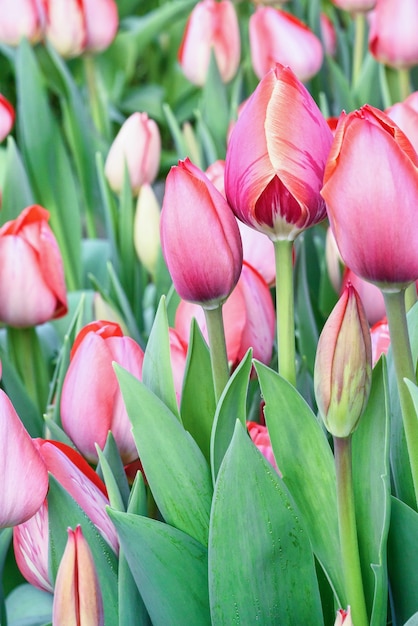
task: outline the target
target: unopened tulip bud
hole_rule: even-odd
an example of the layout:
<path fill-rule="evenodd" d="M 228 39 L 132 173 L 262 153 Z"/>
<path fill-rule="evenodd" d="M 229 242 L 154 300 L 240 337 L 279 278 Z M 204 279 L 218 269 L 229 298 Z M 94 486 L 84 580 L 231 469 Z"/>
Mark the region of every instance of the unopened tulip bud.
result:
<path fill-rule="evenodd" d="M 349 605 L 347 609 L 348 610 L 338 609 L 337 614 L 334 626 L 353 626 L 353 623 L 351 617 L 351 610 Z"/>
<path fill-rule="evenodd" d="M 372 363 L 371 342 L 368 322 L 359 296 L 353 286 L 348 284 L 324 326 L 318 342 L 314 371 L 315 396 L 321 416 L 328 431 L 335 437 L 348 437 L 355 429 L 366 405 L 370 392 Z"/>
<path fill-rule="evenodd" d="M 77 526 L 75 530 L 69 528 L 67 543 L 58 569 L 55 588 L 53 607 L 53 626 L 61 626 L 65 624 L 69 626 L 104 626 L 103 601 L 95 565 L 91 551 L 82 532 L 81 526 Z"/>
<path fill-rule="evenodd" d="M 2 0 L 1 4 L 0 19 L 0 42 L 12 46 L 18 46 L 21 40 L 25 38 L 32 44 L 36 43 L 41 37 L 42 32 L 41 15 L 38 5 L 37 0 Z"/>
<path fill-rule="evenodd" d="M 144 184 L 141 188 L 138 196 L 134 221 L 134 242 L 135 248 L 138 258 L 151 275 L 155 275 L 159 253 L 161 248 L 160 239 L 160 206 L 152 187 L 148 184 Z"/>

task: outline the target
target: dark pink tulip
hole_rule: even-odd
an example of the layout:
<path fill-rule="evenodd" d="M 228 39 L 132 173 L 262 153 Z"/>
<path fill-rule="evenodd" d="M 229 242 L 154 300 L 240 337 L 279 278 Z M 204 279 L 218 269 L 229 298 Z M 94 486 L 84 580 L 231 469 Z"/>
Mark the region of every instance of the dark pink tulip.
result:
<path fill-rule="evenodd" d="M 131 430 L 131 424 L 127 414 L 112 363 L 117 362 L 140 380 L 142 374 L 143 352 L 137 343 L 129 337 L 124 336 L 118 324 L 101 320 L 88 325 L 82 329 L 77 337 L 72 351 L 70 364 L 64 380 L 61 398 L 61 417 L 63 428 L 83 455 L 92 462 L 97 462 L 96 442 L 103 450 L 109 430 L 111 430 L 124 463 L 128 463 L 138 457 Z"/>
<path fill-rule="evenodd" d="M 162 251 L 175 287 L 180 297 L 188 301 L 199 303 L 208 308 L 216 307 L 218 303 L 225 301 L 234 288 L 240 275 L 242 264 L 242 245 L 238 227 L 233 213 L 222 195 L 202 171 L 187 159 L 171 169 L 167 177 L 161 217 L 160 227 Z"/>
<path fill-rule="evenodd" d="M 5 223 L 0 230 L 0 320 L 6 324 L 17 327 L 25 327 L 37 325 L 66 314 L 67 310 L 67 300 L 62 260 L 56 240 L 48 224 L 49 212 L 37 204 L 25 209 L 17 219 Z"/>
<path fill-rule="evenodd" d="M 325 204 L 320 195 L 325 165 L 332 141 L 332 134 L 325 120 L 310 94 L 289 68 L 277 65 L 262 80 L 246 104 L 232 132 L 227 150 L 225 176 L 225 189 L 228 200 L 238 218 L 250 226 L 265 233 L 272 239 L 294 240 L 300 232 L 323 220 L 326 215 Z"/>
<path fill-rule="evenodd" d="M 206 81 L 212 52 L 214 53 L 221 77 L 224 82 L 229 82 L 237 72 L 240 60 L 240 36 L 238 20 L 234 5 L 230 0 L 202 0 L 195 5 L 188 20 L 179 51 L 178 56 L 179 63 L 187 79 L 195 85 L 203 86 Z"/>
<path fill-rule="evenodd" d="M 18 46 L 22 38 L 26 38 L 32 43 L 36 43 L 41 38 L 42 32 L 42 19 L 40 10 L 38 0 L 1 0 L 0 21 L 0 42 L 12 46 Z"/>
<path fill-rule="evenodd" d="M 7 395 L 0 389 L 0 419 L 1 465 L 0 469 L 1 479 L 0 502 L 0 528 L 11 527 L 26 521 L 36 513 L 44 501 L 48 487 L 48 476 L 46 466 L 31 438 L 23 425 Z"/>
<path fill-rule="evenodd" d="M 418 22 L 418 3 L 414 0 L 377 0 L 374 11 L 370 15 L 369 42 L 370 53 L 380 62 L 396 68 L 411 67 L 418 64 L 418 42 L 416 26 Z"/>
<path fill-rule="evenodd" d="M 0 142 L 4 140 L 8 136 L 12 129 L 14 123 L 15 117 L 15 111 L 11 103 L 0 93 Z"/>
<path fill-rule="evenodd" d="M 365 105 L 360 110 L 341 116 L 325 172 L 322 194 L 327 204 L 329 219 L 340 252 L 345 264 L 359 276 L 380 286 L 391 285 L 404 286 L 418 279 L 418 222 L 416 218 L 418 202 L 418 156 L 405 135 L 388 116 L 369 105 Z"/>
<path fill-rule="evenodd" d="M 390 345 L 390 341 L 389 326 L 386 316 L 379 321 L 375 323 L 371 329 L 372 359 L 373 368 L 377 362 L 382 354 L 387 354 Z"/>
<path fill-rule="evenodd" d="M 289 66 L 300 80 L 305 81 L 315 75 L 322 66 L 323 58 L 323 48 L 320 40 L 307 26 L 294 16 L 282 10 L 269 6 L 261 6 L 250 16 L 249 29 L 251 56 L 254 72 L 259 79 L 263 78 L 269 70 L 275 67 L 276 63 Z"/>

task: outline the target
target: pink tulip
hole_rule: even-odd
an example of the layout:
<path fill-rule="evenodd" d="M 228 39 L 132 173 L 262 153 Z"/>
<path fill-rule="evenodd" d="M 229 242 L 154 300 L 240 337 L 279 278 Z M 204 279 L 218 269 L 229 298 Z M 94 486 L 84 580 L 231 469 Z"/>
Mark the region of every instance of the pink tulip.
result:
<path fill-rule="evenodd" d="M 370 52 L 380 62 L 396 68 L 411 67 L 418 64 L 418 42 L 416 26 L 418 22 L 418 3 L 414 0 L 377 0 L 375 10 L 370 14 L 369 45 Z"/>
<path fill-rule="evenodd" d="M 352 13 L 366 12 L 374 8 L 377 0 L 332 0 L 333 4 L 338 7 Z"/>
<path fill-rule="evenodd" d="M 404 134 L 385 114 L 369 105 L 364 105 L 360 110 L 341 116 L 325 172 L 322 194 L 327 204 L 329 219 L 340 252 L 345 264 L 359 276 L 380 286 L 391 284 L 406 285 L 418 279 L 418 223 L 416 219 L 416 208 L 418 204 L 418 155 Z"/>
<path fill-rule="evenodd" d="M 176 329 L 170 327 L 169 332 L 170 353 L 172 369 L 177 402 L 180 407 L 183 382 L 185 371 L 187 358 L 188 344 L 188 340 L 184 341 Z M 190 305 L 194 307 L 198 305 Z"/>
<path fill-rule="evenodd" d="M 385 110 L 385 112 L 405 134 L 416 150 L 418 150 L 418 110 L 414 109 L 407 101 L 397 103 Z M 408 101 L 412 103 L 412 99 Z"/>
<path fill-rule="evenodd" d="M 240 60 L 240 36 L 238 20 L 233 3 L 228 0 L 202 0 L 195 5 L 188 20 L 179 51 L 178 58 L 181 67 L 187 79 L 195 85 L 203 86 L 206 81 L 212 52 L 214 53 L 221 78 L 225 83 L 230 81 L 237 72 Z"/>
<path fill-rule="evenodd" d="M 124 182 L 125 168 L 127 168 L 132 191 L 134 195 L 138 195 L 142 185 L 152 183 L 158 174 L 160 164 L 161 140 L 158 127 L 154 120 L 148 118 L 147 113 L 134 113 L 123 123 L 109 151 L 105 165 L 105 174 L 111 188 L 118 193 L 122 191 Z"/>
<path fill-rule="evenodd" d="M 67 311 L 67 300 L 62 260 L 56 240 L 48 224 L 49 212 L 37 204 L 25 209 L 17 219 L 5 223 L 0 230 L 0 320 L 6 324 L 17 327 L 33 326 L 64 315 Z"/>
<path fill-rule="evenodd" d="M 247 426 L 248 432 L 253 442 L 263 455 L 276 470 L 278 472 L 279 472 L 272 448 L 270 437 L 266 426 L 251 421 L 247 421 Z"/>
<path fill-rule="evenodd" d="M 289 68 L 276 65 L 262 80 L 246 104 L 234 127 L 227 150 L 225 176 L 225 187 L 228 200 L 238 218 L 255 229 L 265 233 L 272 239 L 295 239 L 300 232 L 324 219 L 326 215 L 325 205 L 320 195 L 325 164 L 332 141 L 332 134 L 325 120 L 310 94 Z"/>
<path fill-rule="evenodd" d="M 382 354 L 387 354 L 390 345 L 390 341 L 389 326 L 385 316 L 383 319 L 375 323 L 371 329 L 372 357 L 372 362 L 373 368 L 377 362 Z"/>
<path fill-rule="evenodd" d="M 356 290 L 362 302 L 369 325 L 371 326 L 383 317 L 385 316 L 386 312 L 384 300 L 382 292 L 376 285 L 364 280 L 358 276 L 348 268 L 346 268 L 343 275 L 342 281 L 341 294 L 348 284 L 352 284 Z"/>
<path fill-rule="evenodd" d="M 336 56 L 337 48 L 337 35 L 334 24 L 327 14 L 321 11 L 320 16 L 320 27 L 321 37 L 326 54 L 332 57 Z"/>
<path fill-rule="evenodd" d="M 275 314 L 272 298 L 267 284 L 254 268 L 244 262 L 241 275 L 237 285 L 223 307 L 223 313 L 228 361 L 232 364 L 233 368 L 237 366 L 249 348 L 253 347 L 253 357 L 267 364 L 271 361 L 275 330 Z M 193 316 L 195 318 L 205 338 L 208 339 L 204 313 L 200 306 L 181 300 L 176 313 L 175 328 L 182 341 L 186 344 L 189 340 L 190 327 Z"/>
<path fill-rule="evenodd" d="M 0 415 L 1 467 L 1 473 L 2 487 L 0 491 L 0 528 L 12 526 L 24 522 L 34 515 L 41 506 L 45 498 L 48 487 L 48 478 L 47 469 L 31 438 L 19 418 L 10 400 L 4 391 L 0 390 Z"/>
<path fill-rule="evenodd" d="M 299 80 L 306 81 L 316 74 L 322 66 L 323 58 L 323 50 L 321 42 L 318 38 L 307 26 L 294 16 L 282 10 L 269 6 L 261 6 L 250 16 L 249 29 L 251 56 L 253 68 L 257 77 L 261 79 L 278 63 L 290 67 Z"/>
<path fill-rule="evenodd" d="M 87 324 L 78 334 L 71 353 L 71 361 L 64 380 L 61 398 L 61 417 L 63 428 L 83 455 L 92 463 L 98 460 L 95 443 L 103 450 L 109 430 L 113 434 L 123 462 L 127 463 L 139 457 L 131 431 L 131 424 L 127 414 L 112 363 L 117 362 L 140 380 L 142 375 L 143 351 L 135 341 L 129 337 L 123 336 L 122 331 L 118 324 L 104 321 Z"/>
<path fill-rule="evenodd" d="M 22 38 L 28 39 L 31 43 L 35 43 L 40 40 L 42 33 L 42 24 L 41 13 L 38 6 L 38 0 L 1 0 L 0 23 L 0 42 L 12 46 L 18 46 Z"/>
<path fill-rule="evenodd" d="M 232 211 L 223 197 L 202 171 L 187 159 L 171 169 L 167 177 L 160 224 L 162 251 L 175 287 L 181 298 L 198 303 L 210 308 L 225 300 L 235 287 L 241 271 L 242 263 L 242 245 L 238 227 Z"/>
<path fill-rule="evenodd" d="M 65 58 L 75 57 L 85 52 L 97 53 L 107 48 L 113 40 L 117 32 L 119 22 L 117 6 L 115 0 L 44 0 L 46 19 L 45 32 L 47 38 L 57 51 Z"/>
<path fill-rule="evenodd" d="M 12 129 L 14 123 L 15 117 L 15 112 L 13 107 L 9 101 L 2 95 L 0 93 L 0 142 L 4 140 L 10 133 Z"/>
<path fill-rule="evenodd" d="M 69 527 L 67 543 L 57 573 L 53 605 L 53 626 L 104 626 L 103 601 L 96 569 L 91 551 L 80 526 L 76 526 L 75 532 Z"/>
<path fill-rule="evenodd" d="M 106 512 L 106 508 L 109 504 L 104 483 L 88 464 L 81 455 L 68 446 L 60 443 L 38 439 L 34 442 L 45 464 L 46 468 L 79 505 L 95 525 L 111 548 L 117 553 L 119 548 L 116 531 Z M 29 583 L 38 588 L 52 592 L 53 586 L 49 576 L 48 562 L 49 546 L 48 508 L 46 498 L 40 509 L 29 519 L 25 523 L 15 526 L 13 533 L 13 539 L 15 558 L 20 571 Z"/>

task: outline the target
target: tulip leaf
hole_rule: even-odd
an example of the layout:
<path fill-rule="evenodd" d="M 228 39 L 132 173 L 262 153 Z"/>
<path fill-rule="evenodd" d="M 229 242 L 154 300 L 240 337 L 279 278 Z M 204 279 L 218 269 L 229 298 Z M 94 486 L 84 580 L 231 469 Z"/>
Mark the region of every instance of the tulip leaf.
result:
<path fill-rule="evenodd" d="M 207 560 L 207 549 L 193 538 L 177 529 L 156 520 L 140 516 L 109 511 L 109 514 L 115 525 L 124 551 L 136 583 L 150 615 L 153 626 L 166 626 L 170 624 L 194 624 L 202 626 L 211 624 L 209 610 Z"/>
<path fill-rule="evenodd" d="M 7 615 L 7 626 L 43 626 L 46 624 L 51 623 L 52 615 L 53 595 L 45 591 L 38 589 L 31 585 L 26 583 L 20 585 L 12 590 L 8 596 L 6 601 Z"/>
<path fill-rule="evenodd" d="M 209 463 L 210 440 L 212 425 L 216 407 L 209 349 L 194 318 L 192 321 L 188 352 L 181 399 L 181 416 L 184 427 L 189 431 L 199 446 Z M 196 402 L 196 389 L 199 393 L 199 402 Z"/>
<path fill-rule="evenodd" d="M 394 618 L 394 623 L 402 625 L 414 614 L 418 611 L 418 597 L 417 593 L 418 583 L 418 514 L 404 503 L 392 496 L 390 526 L 388 540 L 388 569 L 390 582 L 392 611 Z"/>
<path fill-rule="evenodd" d="M 4 181 L 2 188 L 1 209 L 1 224 L 16 218 L 23 209 L 35 203 L 29 180 L 20 154 L 13 137 L 9 136 L 7 144 L 7 154 L 5 166 Z"/>
<path fill-rule="evenodd" d="M 156 503 L 165 521 L 169 524 L 187 533 L 206 546 L 207 540 L 212 492 L 212 485 L 209 467 L 199 447 L 174 414 L 145 384 L 134 377 L 115 363 L 114 367 L 117 375 L 128 415 L 132 423 L 133 434 L 145 475 Z"/>
<path fill-rule="evenodd" d="M 211 464 L 213 481 L 214 483 L 222 461 L 231 441 L 234 431 L 237 418 L 245 428 L 246 426 L 247 409 L 246 405 L 250 373 L 252 366 L 252 351 L 250 348 L 229 380 L 223 392 L 217 407 L 213 424 L 211 444 Z"/>
<path fill-rule="evenodd" d="M 179 417 L 179 413 L 174 385 L 170 353 L 167 314 L 164 295 L 162 296 L 157 311 L 145 351 L 142 374 L 142 381 L 151 391 L 163 401 L 173 414 Z"/>
<path fill-rule="evenodd" d="M 77 525 L 81 525 L 83 533 L 92 553 L 96 568 L 103 599 L 105 624 L 117 624 L 118 608 L 117 590 L 118 586 L 117 579 L 117 560 L 114 553 L 95 526 L 75 501 L 54 477 L 50 474 L 48 497 L 48 513 L 50 544 L 50 571 L 52 579 L 55 580 L 58 568 L 67 542 L 67 527 L 75 529 Z"/>
<path fill-rule="evenodd" d="M 205 125 L 213 138 L 217 151 L 216 155 L 211 154 L 207 155 L 207 161 L 206 165 L 210 165 L 218 158 L 225 158 L 226 138 L 230 119 L 230 115 L 225 84 L 223 83 L 213 49 L 212 49 L 207 76 L 202 91 L 202 97 L 199 105 L 199 109 L 201 114 L 201 119 L 205 121 Z"/>
<path fill-rule="evenodd" d="M 300 512 L 303 524 L 309 534 L 314 553 L 322 566 L 333 589 L 339 606 L 345 606 L 344 585 L 340 562 L 340 550 L 337 511 L 335 469 L 333 456 L 324 432 L 316 417 L 295 388 L 271 369 L 256 361 L 255 366 L 259 377 L 261 389 L 265 402 L 264 411 L 275 457 L 284 481 Z"/>
<path fill-rule="evenodd" d="M 241 423 L 237 420 L 230 447 L 226 453 L 219 471 L 214 493 L 209 540 L 209 578 L 212 622 L 214 626 L 238 623 L 243 626 L 256 624 L 285 624 L 289 626 L 311 623 L 319 625 L 323 624 L 322 611 L 312 551 L 307 533 L 299 521 L 298 514 L 280 478 L 252 442 Z"/>
<path fill-rule="evenodd" d="M 389 456 L 389 401 L 386 377 L 386 369 L 384 361 L 380 361 L 373 370 L 373 377 L 370 397 L 365 411 L 353 436 L 352 451 L 353 477 L 356 511 L 356 520 L 366 602 L 371 626 L 379 626 L 386 622 L 388 585 L 386 561 L 386 547 L 390 516 L 390 479 Z"/>

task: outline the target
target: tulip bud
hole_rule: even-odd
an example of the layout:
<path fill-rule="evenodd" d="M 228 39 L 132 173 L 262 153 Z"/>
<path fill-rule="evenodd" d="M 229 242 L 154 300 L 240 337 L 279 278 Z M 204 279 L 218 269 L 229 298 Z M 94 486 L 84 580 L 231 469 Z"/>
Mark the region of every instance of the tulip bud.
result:
<path fill-rule="evenodd" d="M 349 605 L 347 609 L 348 610 L 338 609 L 337 614 L 334 626 L 353 626 L 353 623 L 351 617 L 351 609 Z"/>
<path fill-rule="evenodd" d="M 418 39 L 416 35 L 416 26 L 418 19 L 418 3 L 414 0 L 377 0 L 374 11 L 370 15 L 369 42 L 369 49 L 372 55 L 380 62 L 395 68 L 408 68 L 418 64 Z"/>
<path fill-rule="evenodd" d="M 15 112 L 13 107 L 9 101 L 2 95 L 0 93 L 0 143 L 8 136 L 12 129 L 14 123 L 15 117 Z"/>
<path fill-rule="evenodd" d="M 161 249 L 160 236 L 160 206 L 151 185 L 145 183 L 140 189 L 137 201 L 134 222 L 134 245 L 138 258 L 151 275 L 155 275 L 159 254 Z"/>
<path fill-rule="evenodd" d="M 146 113 L 134 113 L 123 123 L 109 151 L 105 165 L 105 174 L 110 186 L 116 193 L 120 193 L 123 188 L 125 173 L 125 168 L 127 168 L 132 191 L 135 196 L 139 193 L 140 187 L 144 184 L 151 184 L 154 180 L 158 173 L 160 163 L 161 141 L 158 126 Z"/>
<path fill-rule="evenodd" d="M 253 442 L 263 455 L 278 472 L 279 472 L 272 448 L 271 442 L 267 427 L 263 425 L 251 421 L 247 421 L 247 426 L 248 432 Z"/>
<path fill-rule="evenodd" d="M 38 6 L 37 0 L 2 0 L 1 4 L 0 19 L 0 42 L 12 46 L 18 46 L 22 38 L 26 38 L 32 44 L 36 43 L 41 37 L 42 32 L 41 15 Z"/>
<path fill-rule="evenodd" d="M 69 528 L 67 543 L 58 569 L 55 587 L 53 606 L 53 626 L 104 626 L 103 601 L 92 553 L 82 532 L 81 526 L 77 526 L 75 531 Z"/>
<path fill-rule="evenodd" d="M 335 437 L 348 437 L 356 428 L 368 400 L 371 383 L 371 343 L 369 327 L 361 301 L 353 286 L 348 284 L 325 324 L 318 342 L 314 371 L 315 396 L 321 416 L 328 431 Z"/>
<path fill-rule="evenodd" d="M 202 0 L 196 4 L 188 20 L 178 55 L 178 60 L 187 79 L 195 85 L 203 86 L 206 82 L 211 56 L 213 50 L 221 78 L 225 82 L 229 82 L 237 72 L 240 60 L 240 35 L 238 21 L 233 3 L 228 0 L 217 1 L 213 0 Z"/>

